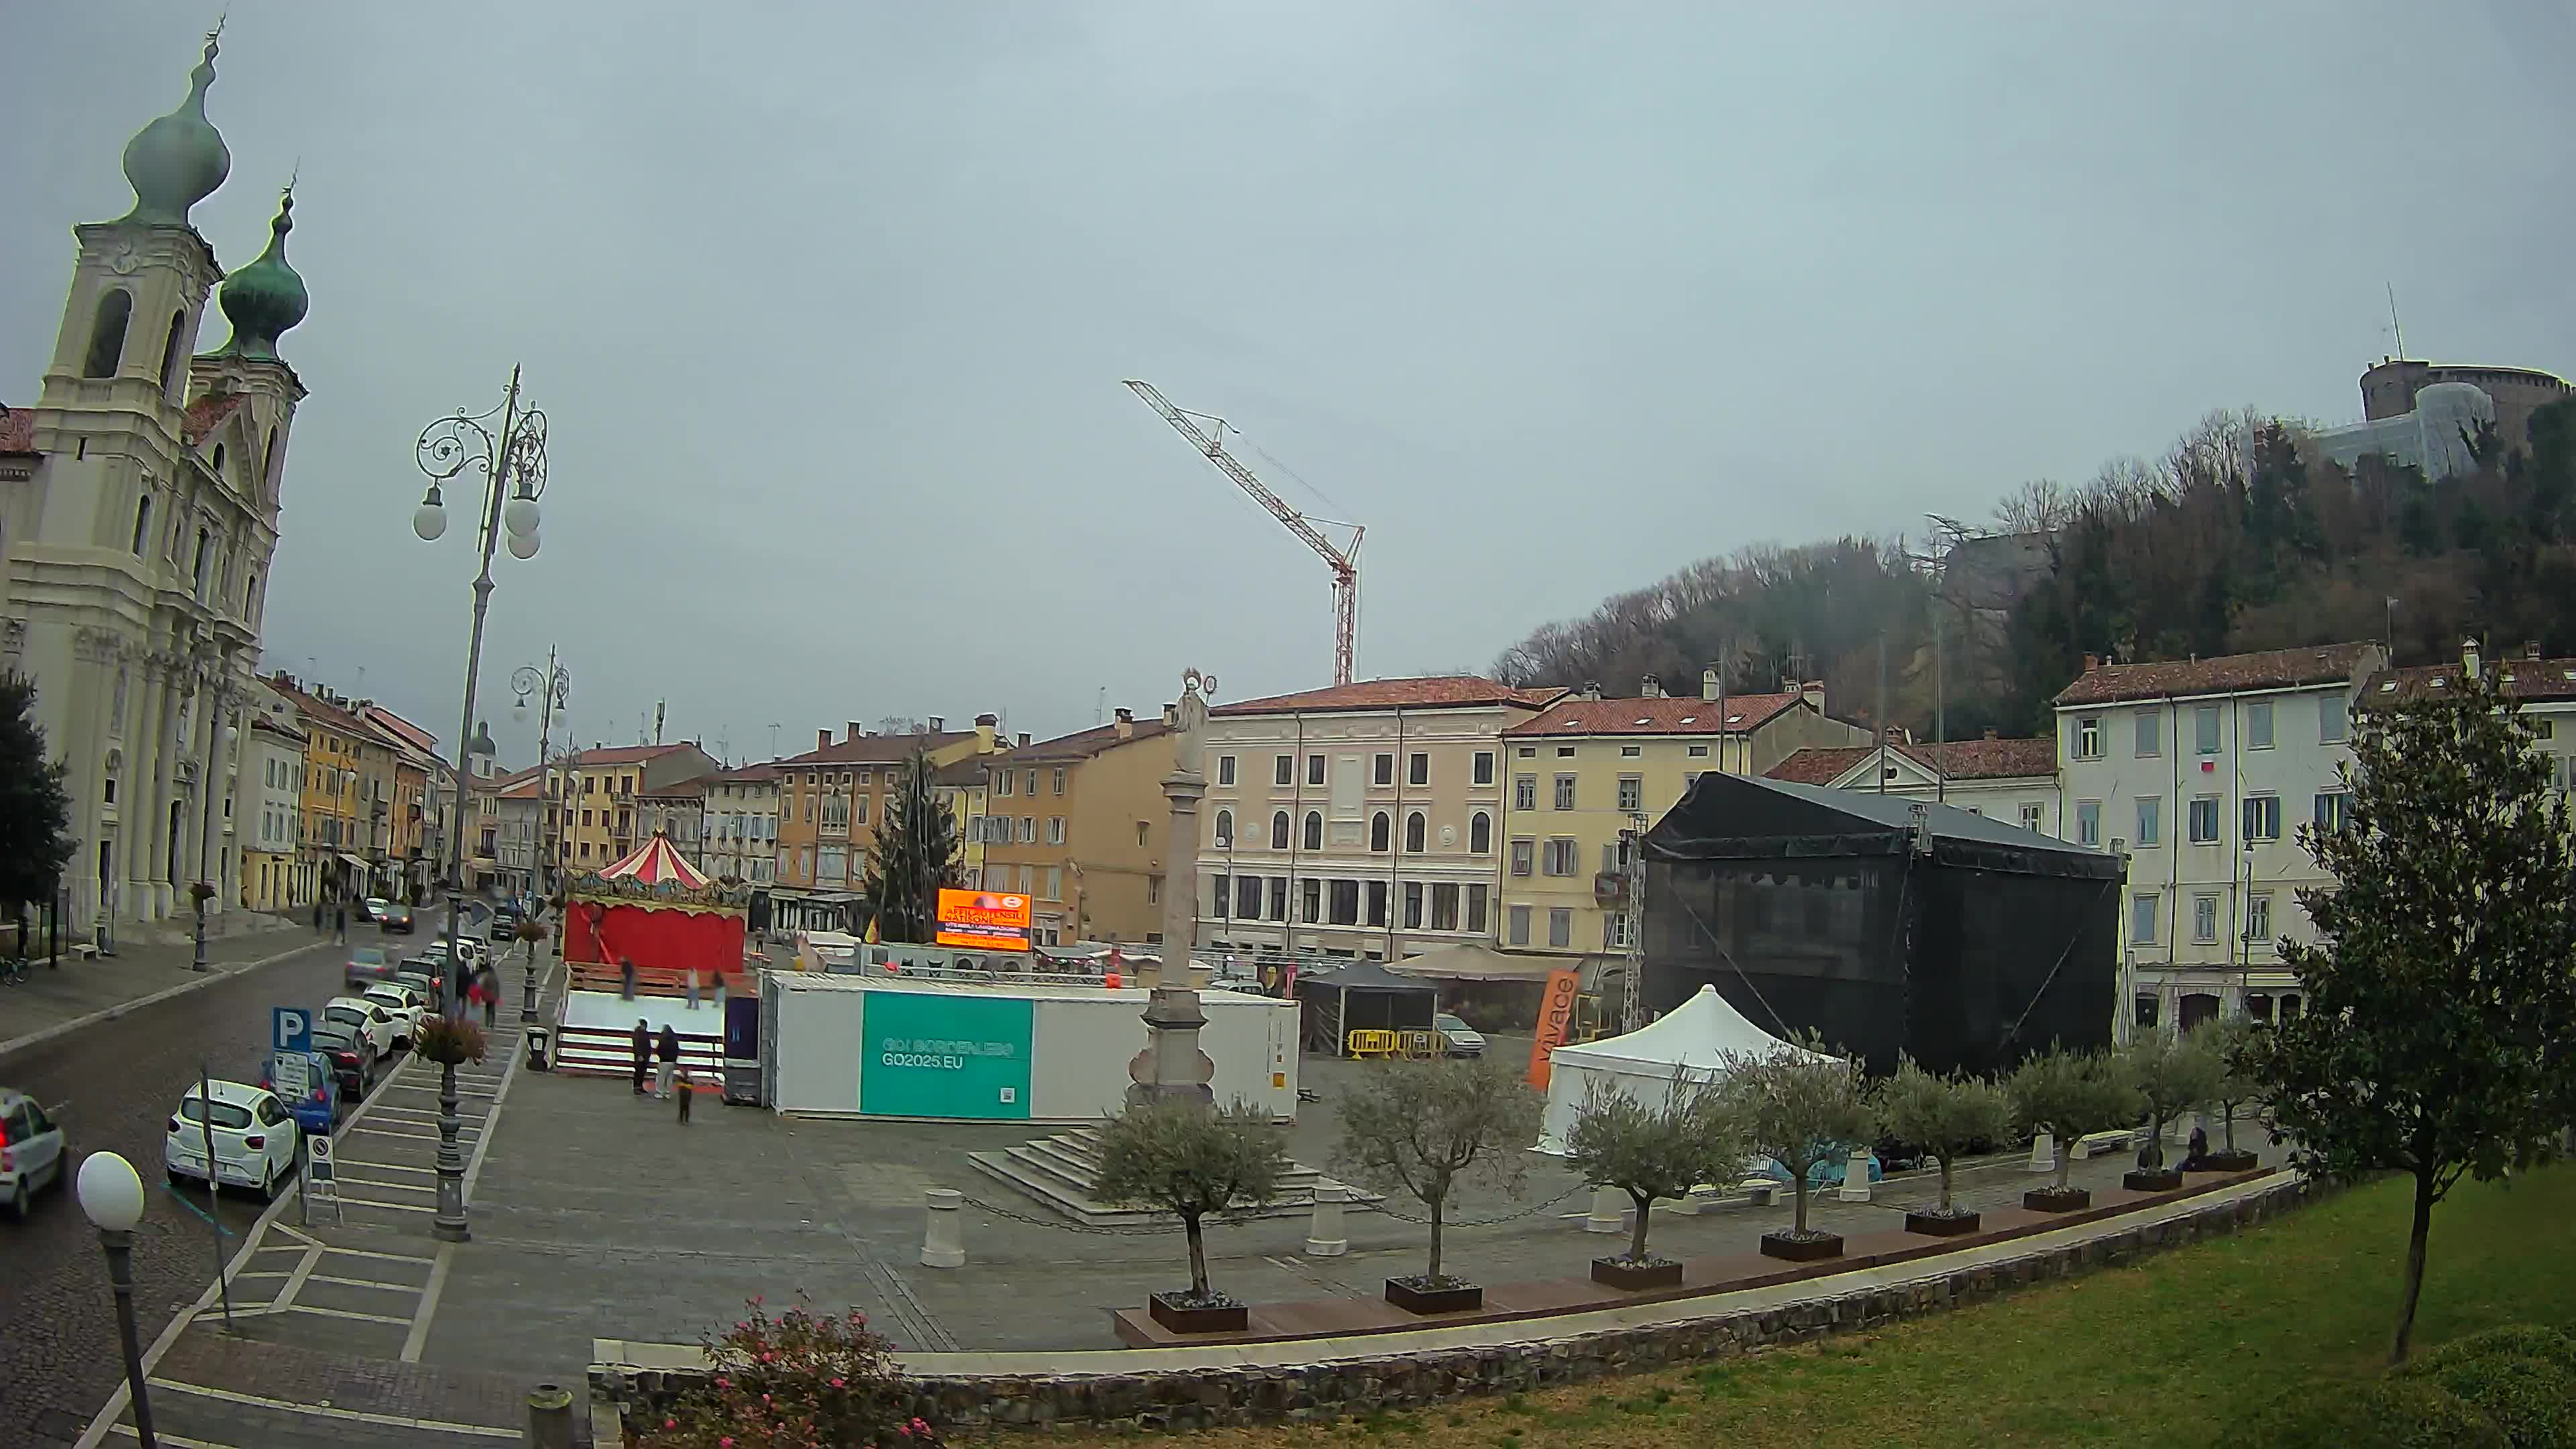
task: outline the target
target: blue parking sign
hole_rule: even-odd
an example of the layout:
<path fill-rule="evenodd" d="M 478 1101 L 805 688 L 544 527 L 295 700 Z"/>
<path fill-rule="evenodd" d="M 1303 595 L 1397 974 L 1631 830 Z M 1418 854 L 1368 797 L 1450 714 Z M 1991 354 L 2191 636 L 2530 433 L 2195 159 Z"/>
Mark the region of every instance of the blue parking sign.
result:
<path fill-rule="evenodd" d="M 302 1053 L 310 1050 L 309 1035 L 311 1024 L 311 1014 L 307 1009 L 281 1006 L 272 1009 L 272 1051 Z"/>

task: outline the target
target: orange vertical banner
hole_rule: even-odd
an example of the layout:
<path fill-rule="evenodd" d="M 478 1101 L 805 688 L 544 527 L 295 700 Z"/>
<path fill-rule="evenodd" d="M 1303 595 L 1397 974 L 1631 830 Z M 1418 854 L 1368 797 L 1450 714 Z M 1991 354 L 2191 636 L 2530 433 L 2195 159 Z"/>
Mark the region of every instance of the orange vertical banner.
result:
<path fill-rule="evenodd" d="M 1578 974 L 1572 970 L 1552 971 L 1546 982 L 1527 1078 L 1532 1087 L 1544 1091 L 1550 1084 L 1552 1052 L 1567 1039 L 1578 992 Z"/>

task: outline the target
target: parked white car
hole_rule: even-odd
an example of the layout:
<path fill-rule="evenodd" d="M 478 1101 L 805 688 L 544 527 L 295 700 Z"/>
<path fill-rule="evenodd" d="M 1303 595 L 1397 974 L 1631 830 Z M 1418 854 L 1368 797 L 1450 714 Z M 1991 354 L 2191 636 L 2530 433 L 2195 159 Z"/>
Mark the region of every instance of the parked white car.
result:
<path fill-rule="evenodd" d="M 366 1036 L 380 1056 L 390 1056 L 400 1030 L 395 1020 L 383 1004 L 364 997 L 335 997 L 325 1003 L 322 1019 L 348 1027 Z"/>
<path fill-rule="evenodd" d="M 34 1192 L 62 1182 L 68 1166 L 65 1135 L 60 1124 L 51 1120 L 32 1096 L 0 1087 L 0 1201 L 12 1217 L 21 1220 L 28 1217 Z"/>
<path fill-rule="evenodd" d="M 173 1184 L 191 1181 L 252 1188 L 264 1201 L 272 1199 L 296 1168 L 300 1133 L 286 1108 L 268 1090 L 237 1082 L 210 1082 L 211 1103 L 193 1086 L 183 1097 L 175 1114 L 167 1122 L 165 1169 Z M 207 1151 L 209 1134 L 213 1149 L 211 1171 Z"/>
<path fill-rule="evenodd" d="M 396 1031 L 393 1041 L 395 1045 L 407 1047 L 414 1039 L 426 1008 L 425 998 L 415 994 L 414 989 L 397 984 L 368 987 L 362 998 L 380 1006 L 394 1019 Z"/>

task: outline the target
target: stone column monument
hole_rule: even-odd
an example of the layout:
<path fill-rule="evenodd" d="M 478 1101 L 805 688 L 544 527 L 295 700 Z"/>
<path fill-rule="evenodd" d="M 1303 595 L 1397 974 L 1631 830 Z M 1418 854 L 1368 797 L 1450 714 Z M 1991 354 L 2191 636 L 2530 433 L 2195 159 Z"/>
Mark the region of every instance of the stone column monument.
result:
<path fill-rule="evenodd" d="M 1208 697 L 1213 694 L 1216 678 L 1189 668 L 1173 718 L 1174 771 L 1161 782 L 1172 812 L 1166 847 L 1162 967 L 1142 1018 L 1150 1029 L 1147 1047 L 1132 1060 L 1128 1105 L 1182 1097 L 1213 1105 L 1213 1062 L 1199 1047 L 1198 1034 L 1206 1020 L 1189 972 L 1195 929 L 1199 804 L 1207 789 L 1201 766 Z"/>

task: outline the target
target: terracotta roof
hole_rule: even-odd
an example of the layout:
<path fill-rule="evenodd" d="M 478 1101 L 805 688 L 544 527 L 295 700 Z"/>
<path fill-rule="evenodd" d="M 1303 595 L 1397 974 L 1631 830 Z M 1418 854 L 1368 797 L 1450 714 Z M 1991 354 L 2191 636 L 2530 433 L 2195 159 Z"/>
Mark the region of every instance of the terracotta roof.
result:
<path fill-rule="evenodd" d="M 689 748 L 686 743 L 623 747 L 602 747 L 581 751 L 572 756 L 567 763 L 577 767 L 611 766 L 644 763 L 674 751 Z"/>
<path fill-rule="evenodd" d="M 1134 721 L 1130 735 L 1120 737 L 1115 724 L 1106 724 L 1059 737 L 1011 749 L 1004 758 L 1011 764 L 1036 763 L 1088 759 L 1117 746 L 1167 735 L 1169 730 L 1160 717 Z"/>
<path fill-rule="evenodd" d="M 2349 679 L 2369 662 L 2379 647 L 2366 641 L 2191 660 L 2096 665 L 2058 694 L 2052 703 L 2061 707 L 2152 699 L 2169 695 L 2194 696 L 2316 685 Z"/>
<path fill-rule="evenodd" d="M 714 777 L 710 775 L 703 775 L 675 782 L 658 789 L 637 791 L 637 798 L 654 799 L 681 798 L 703 798 L 706 787 Z"/>
<path fill-rule="evenodd" d="M 971 756 L 940 768 L 933 775 L 933 785 L 957 788 L 968 788 L 989 784 L 991 768 L 1004 757 L 997 755 Z"/>
<path fill-rule="evenodd" d="M 205 394 L 189 404 L 184 413 L 182 431 L 183 442 L 192 448 L 210 434 L 245 403 L 247 395 L 239 393 Z"/>
<path fill-rule="evenodd" d="M 361 705 L 358 711 L 359 716 L 380 729 L 396 736 L 414 748 L 435 755 L 439 738 L 432 732 L 408 720 L 380 704 L 368 702 Z"/>
<path fill-rule="evenodd" d="M 738 767 L 702 777 L 702 783 L 713 784 L 754 784 L 767 783 L 776 779 L 778 772 L 777 766 L 769 761 Z"/>
<path fill-rule="evenodd" d="M 2498 678 L 2506 696 L 2526 700 L 2576 700 L 2576 658 L 2534 659 L 2525 657 L 2491 660 L 2484 667 Z M 2421 697 L 2436 693 L 2438 688 L 2454 688 L 2462 675 L 2462 665 L 2455 663 L 2438 666 L 2421 666 L 2383 672 L 2375 677 L 2362 695 L 2365 705 L 2386 700 Z"/>
<path fill-rule="evenodd" d="M 1566 693 L 1561 687 L 1515 688 L 1481 676 L 1452 675 L 1360 681 L 1352 684 L 1223 704 L 1210 711 L 1217 716 L 1502 705 L 1542 706 Z"/>
<path fill-rule="evenodd" d="M 782 768 L 845 763 L 892 763 L 908 759 L 915 751 L 942 748 L 978 737 L 971 731 L 884 735 L 860 735 L 772 763 Z"/>
<path fill-rule="evenodd" d="M 1755 694 L 1729 697 L 1724 703 L 1725 724 L 1721 724 L 1718 703 L 1694 697 L 1644 697 L 1620 699 L 1582 700 L 1570 696 L 1556 701 L 1533 717 L 1501 731 L 1506 736 L 1559 736 L 1613 734 L 1650 735 L 1741 733 L 1756 729 L 1800 701 L 1798 694 Z"/>
<path fill-rule="evenodd" d="M 257 730 L 265 730 L 295 741 L 301 744 L 305 737 L 298 731 L 266 714 L 258 714 L 251 719 L 250 728 Z"/>
<path fill-rule="evenodd" d="M 542 783 L 532 771 L 523 777 L 500 782 L 499 787 L 495 792 L 500 799 L 528 799 L 533 800 L 542 798 Z"/>
<path fill-rule="evenodd" d="M 296 686 L 274 678 L 262 680 L 270 688 L 283 697 L 302 714 L 337 732 L 354 736 L 381 739 L 366 723 L 344 708 L 330 703 Z"/>
<path fill-rule="evenodd" d="M 12 409 L 0 404 L 0 454 L 34 454 L 33 429 L 34 418 L 31 410 L 22 408 Z"/>
<path fill-rule="evenodd" d="M 1958 740 L 1938 745 L 1926 742 L 1890 744 L 1891 751 L 1952 780 L 2002 779 L 2052 777 L 2056 771 L 2056 742 L 2052 739 L 2015 739 Z M 1800 748 L 1764 773 L 1768 778 L 1814 785 L 1828 785 L 1876 752 L 1875 745 L 1833 747 Z"/>

